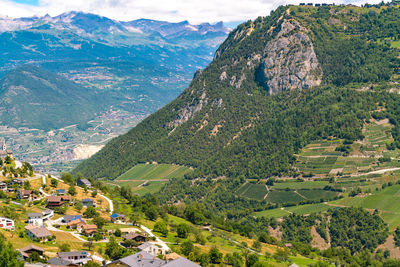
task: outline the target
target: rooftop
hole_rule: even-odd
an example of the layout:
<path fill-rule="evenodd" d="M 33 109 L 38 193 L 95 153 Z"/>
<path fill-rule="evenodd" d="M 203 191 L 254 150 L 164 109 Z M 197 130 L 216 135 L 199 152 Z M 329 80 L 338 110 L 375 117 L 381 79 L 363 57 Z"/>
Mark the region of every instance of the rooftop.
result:
<path fill-rule="evenodd" d="M 67 257 L 72 257 L 85 256 L 89 256 L 88 252 L 86 251 L 72 251 L 70 252 L 60 252 L 59 251 L 58 256 L 62 258 Z"/>
<path fill-rule="evenodd" d="M 35 236 L 39 238 L 46 237 L 48 237 L 52 235 L 46 228 L 42 227 L 38 227 L 30 225 L 28 225 L 24 228 L 29 231 Z"/>

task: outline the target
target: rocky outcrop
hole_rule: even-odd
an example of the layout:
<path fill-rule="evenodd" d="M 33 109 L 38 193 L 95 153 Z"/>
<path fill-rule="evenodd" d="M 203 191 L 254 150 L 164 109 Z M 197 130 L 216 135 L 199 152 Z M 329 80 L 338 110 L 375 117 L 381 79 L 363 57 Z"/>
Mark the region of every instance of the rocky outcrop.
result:
<path fill-rule="evenodd" d="M 322 76 L 322 72 L 317 59 L 312 42 L 307 33 L 307 29 L 301 26 L 296 20 L 285 20 L 282 22 L 280 31 L 266 46 L 264 50 L 264 55 L 260 65 L 257 71 L 257 81 L 268 91 L 270 95 L 287 90 L 306 89 L 321 84 Z"/>

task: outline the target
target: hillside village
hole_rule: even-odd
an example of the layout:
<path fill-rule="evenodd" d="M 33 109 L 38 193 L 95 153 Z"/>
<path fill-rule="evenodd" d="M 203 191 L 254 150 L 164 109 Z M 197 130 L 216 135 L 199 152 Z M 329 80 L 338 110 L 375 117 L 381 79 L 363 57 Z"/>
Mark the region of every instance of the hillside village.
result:
<path fill-rule="evenodd" d="M 75 266 L 87 264 L 93 264 L 109 266 L 137 266 L 138 262 L 146 266 L 200 266 L 175 253 L 162 241 L 154 236 L 148 228 L 132 223 L 128 216 L 113 212 L 113 202 L 94 186 L 88 179 L 82 178 L 74 181 L 72 176 L 67 174 L 60 178 L 35 173 L 30 167 L 26 173 L 23 168 L 29 164 L 25 163 L 16 168 L 17 160 L 13 157 L 12 152 L 7 150 L 3 139 L 1 154 L 1 166 L 3 171 L 0 177 L 0 233 L 13 244 L 20 254 L 19 258 L 25 262 L 25 266 Z M 112 244 L 125 249 L 125 257 L 111 260 L 104 258 L 104 248 L 108 249 L 106 244 Z"/>

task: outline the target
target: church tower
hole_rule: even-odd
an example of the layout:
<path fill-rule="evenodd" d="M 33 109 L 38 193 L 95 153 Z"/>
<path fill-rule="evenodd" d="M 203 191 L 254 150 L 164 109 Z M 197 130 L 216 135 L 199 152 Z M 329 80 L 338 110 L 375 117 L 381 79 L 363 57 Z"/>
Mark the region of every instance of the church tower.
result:
<path fill-rule="evenodd" d="M 7 149 L 6 145 L 5 138 L 2 138 L 2 141 L 1 146 L 3 151 L 6 151 Z"/>

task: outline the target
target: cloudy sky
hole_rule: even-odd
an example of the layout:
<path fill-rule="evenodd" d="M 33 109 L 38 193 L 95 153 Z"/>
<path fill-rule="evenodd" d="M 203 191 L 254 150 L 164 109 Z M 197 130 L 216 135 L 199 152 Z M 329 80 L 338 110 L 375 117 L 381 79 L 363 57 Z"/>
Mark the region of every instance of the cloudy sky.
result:
<path fill-rule="evenodd" d="M 328 3 L 334 2 L 338 4 L 345 3 L 361 4 L 367 2 L 362 0 L 264 0 L 0 0 L 0 15 L 14 17 L 24 17 L 37 15 L 41 16 L 47 14 L 54 16 L 69 11 L 80 11 L 102 15 L 117 20 L 131 20 L 143 18 L 171 21 L 178 22 L 176 21 L 188 20 L 192 23 L 225 21 L 224 22 L 242 21 L 262 16 L 268 15 L 271 10 L 282 4 L 297 4 L 301 2 Z M 380 0 L 369 0 L 368 3 L 375 3 L 380 2 Z"/>

